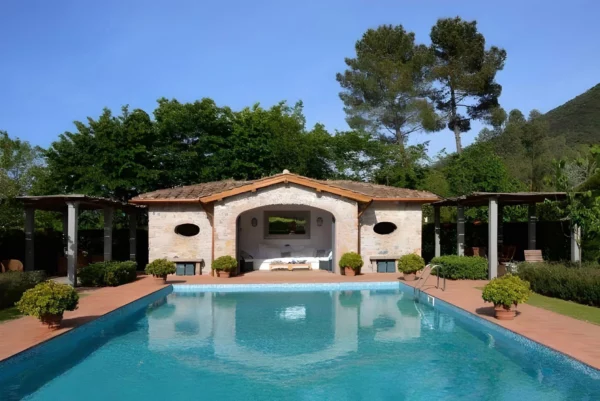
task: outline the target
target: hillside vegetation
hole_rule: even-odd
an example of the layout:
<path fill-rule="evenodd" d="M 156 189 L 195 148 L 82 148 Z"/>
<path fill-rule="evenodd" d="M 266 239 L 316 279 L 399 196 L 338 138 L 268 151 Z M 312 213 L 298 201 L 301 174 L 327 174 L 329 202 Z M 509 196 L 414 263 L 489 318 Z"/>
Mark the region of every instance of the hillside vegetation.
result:
<path fill-rule="evenodd" d="M 600 143 L 600 84 L 598 84 L 587 91 L 545 114 L 545 117 L 549 125 L 549 133 L 553 136 L 565 136 L 567 143 L 584 144 L 595 144 Z"/>

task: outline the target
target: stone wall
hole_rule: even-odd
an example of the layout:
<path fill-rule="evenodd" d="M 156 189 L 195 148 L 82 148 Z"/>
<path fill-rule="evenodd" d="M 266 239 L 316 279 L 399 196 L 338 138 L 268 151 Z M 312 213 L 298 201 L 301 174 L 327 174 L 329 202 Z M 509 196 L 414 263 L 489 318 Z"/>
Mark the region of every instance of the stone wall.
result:
<path fill-rule="evenodd" d="M 421 254 L 422 209 L 422 205 L 417 203 L 375 202 L 361 215 L 361 255 L 365 263 L 363 273 L 376 272 L 376 268 L 369 262 L 369 257 L 390 255 L 395 257 L 411 253 Z M 380 222 L 392 222 L 398 227 L 395 231 L 386 235 L 381 235 L 374 232 L 373 227 Z"/>
<path fill-rule="evenodd" d="M 270 205 L 305 205 L 321 209 L 330 212 L 336 219 L 336 241 L 335 255 L 336 259 L 334 269 L 338 272 L 337 262 L 343 253 L 350 251 L 357 251 L 358 243 L 358 207 L 356 202 L 336 195 L 320 192 L 293 184 L 279 184 L 253 192 L 245 193 L 231 197 L 215 203 L 214 211 L 215 227 L 215 257 L 226 255 L 236 256 L 236 219 L 243 212 L 259 207 Z"/>
<path fill-rule="evenodd" d="M 212 228 L 208 217 L 200 204 L 175 204 L 171 205 L 150 205 L 148 211 L 149 261 L 162 258 L 185 261 L 203 259 L 205 264 L 202 272 L 210 272 L 212 247 Z M 175 233 L 175 226 L 187 223 L 195 224 L 201 228 L 198 235 L 190 237 L 183 236 Z"/>

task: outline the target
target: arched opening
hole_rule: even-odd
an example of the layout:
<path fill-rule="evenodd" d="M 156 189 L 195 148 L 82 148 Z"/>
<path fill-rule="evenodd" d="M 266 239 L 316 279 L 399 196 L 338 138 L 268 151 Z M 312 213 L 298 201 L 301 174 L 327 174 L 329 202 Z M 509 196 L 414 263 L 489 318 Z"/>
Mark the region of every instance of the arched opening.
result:
<path fill-rule="evenodd" d="M 281 269 L 294 270 L 298 269 L 323 270 L 334 271 L 335 218 L 329 211 L 306 205 L 270 205 L 247 210 L 240 214 L 237 219 L 236 230 L 236 242 L 237 256 L 240 261 L 240 271 L 245 272 L 256 270 L 277 270 Z"/>

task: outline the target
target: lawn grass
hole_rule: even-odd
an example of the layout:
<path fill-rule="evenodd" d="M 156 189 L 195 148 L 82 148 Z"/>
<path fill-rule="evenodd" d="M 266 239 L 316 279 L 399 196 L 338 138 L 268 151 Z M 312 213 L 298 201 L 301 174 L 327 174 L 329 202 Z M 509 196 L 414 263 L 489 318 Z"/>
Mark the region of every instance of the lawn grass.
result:
<path fill-rule="evenodd" d="M 6 321 L 18 318 L 22 316 L 22 314 L 18 311 L 16 307 L 11 307 L 4 309 L 0 309 L 0 323 Z"/>
<path fill-rule="evenodd" d="M 526 303 L 532 306 L 539 307 L 553 312 L 598 325 L 600 325 L 600 308 L 576 303 L 571 301 L 567 301 L 557 298 L 549 297 L 535 293 L 533 292 Z M 479 289 L 483 291 L 483 287 L 475 287 Z"/>

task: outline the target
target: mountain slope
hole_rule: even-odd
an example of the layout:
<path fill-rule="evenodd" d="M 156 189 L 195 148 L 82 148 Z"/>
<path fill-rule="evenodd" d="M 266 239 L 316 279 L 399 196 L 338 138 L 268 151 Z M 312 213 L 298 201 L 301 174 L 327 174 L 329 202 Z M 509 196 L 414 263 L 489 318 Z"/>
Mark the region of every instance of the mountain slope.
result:
<path fill-rule="evenodd" d="M 600 143 L 600 84 L 598 84 L 587 91 L 545 114 L 547 120 L 550 128 L 550 134 L 554 136 L 565 136 L 567 143 L 578 144 L 595 144 Z"/>

